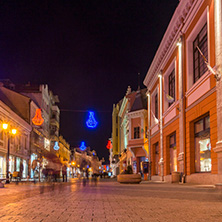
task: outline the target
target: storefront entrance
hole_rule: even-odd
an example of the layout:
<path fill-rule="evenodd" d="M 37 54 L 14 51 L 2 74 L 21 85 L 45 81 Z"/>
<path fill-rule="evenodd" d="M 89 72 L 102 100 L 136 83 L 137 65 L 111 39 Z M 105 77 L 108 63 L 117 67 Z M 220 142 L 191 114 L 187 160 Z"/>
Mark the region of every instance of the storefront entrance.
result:
<path fill-rule="evenodd" d="M 176 142 L 176 133 L 172 134 L 174 135 L 171 135 L 169 139 L 170 139 L 170 174 L 172 174 L 172 172 L 177 171 L 177 157 Z"/>
<path fill-rule="evenodd" d="M 0 178 L 3 178 L 4 177 L 3 173 L 4 175 L 4 159 L 1 155 L 0 157 Z"/>

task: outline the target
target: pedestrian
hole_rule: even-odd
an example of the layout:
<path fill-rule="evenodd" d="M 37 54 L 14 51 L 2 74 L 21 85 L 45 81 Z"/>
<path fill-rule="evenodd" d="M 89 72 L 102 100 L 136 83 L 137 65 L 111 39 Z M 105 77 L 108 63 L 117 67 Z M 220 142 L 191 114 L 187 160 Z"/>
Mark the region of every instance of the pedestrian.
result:
<path fill-rule="evenodd" d="M 87 167 L 86 172 L 86 177 L 88 181 L 89 178 L 89 172 Z"/>
<path fill-rule="evenodd" d="M 62 168 L 63 182 L 67 182 L 67 169 L 65 163 L 62 167 Z"/>
<path fill-rule="evenodd" d="M 23 173 L 24 168 L 23 170 L 23 164 L 24 163 L 20 162 L 20 181 L 21 181 Z"/>

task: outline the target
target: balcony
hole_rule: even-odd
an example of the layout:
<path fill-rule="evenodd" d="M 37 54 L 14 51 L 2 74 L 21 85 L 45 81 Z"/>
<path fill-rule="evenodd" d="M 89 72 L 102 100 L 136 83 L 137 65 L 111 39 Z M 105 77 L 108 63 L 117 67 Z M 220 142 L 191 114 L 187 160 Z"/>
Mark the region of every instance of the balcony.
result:
<path fill-rule="evenodd" d="M 59 123 L 58 119 L 54 116 L 50 119 L 50 125 L 55 126 L 58 128 L 59 128 Z"/>

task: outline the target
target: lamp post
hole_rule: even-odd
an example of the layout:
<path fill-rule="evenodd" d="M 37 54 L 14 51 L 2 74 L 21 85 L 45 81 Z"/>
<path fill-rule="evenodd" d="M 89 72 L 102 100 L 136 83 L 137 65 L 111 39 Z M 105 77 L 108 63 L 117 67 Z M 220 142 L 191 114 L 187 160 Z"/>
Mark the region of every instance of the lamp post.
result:
<path fill-rule="evenodd" d="M 2 126 L 3 129 L 6 133 L 8 137 L 7 150 L 6 165 L 6 182 L 7 184 L 10 183 L 9 176 L 9 164 L 10 148 L 10 144 L 11 134 L 14 135 L 17 133 L 17 130 L 13 128 L 10 131 L 9 129 L 9 125 L 7 123 L 3 123 Z"/>
<path fill-rule="evenodd" d="M 71 162 L 72 168 L 72 178 L 74 178 L 74 171 L 76 164 L 76 162 L 74 161 Z"/>

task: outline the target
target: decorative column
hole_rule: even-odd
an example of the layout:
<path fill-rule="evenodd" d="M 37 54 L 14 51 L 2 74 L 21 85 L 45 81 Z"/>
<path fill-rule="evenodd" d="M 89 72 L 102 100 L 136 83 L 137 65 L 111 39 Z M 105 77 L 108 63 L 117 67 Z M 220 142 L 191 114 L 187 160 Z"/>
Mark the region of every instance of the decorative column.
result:
<path fill-rule="evenodd" d="M 222 74 L 222 38 L 221 40 L 222 32 L 222 4 L 221 0 L 215 0 L 214 3 L 214 9 L 215 37 L 215 51 L 216 67 L 218 67 L 217 71 Z M 218 142 L 216 143 L 216 147 L 214 148 L 214 152 L 217 153 L 218 165 L 218 174 L 222 176 L 222 80 L 220 77 L 217 82 L 216 86 L 217 98 L 217 136 Z"/>
<path fill-rule="evenodd" d="M 160 94 L 159 98 L 160 100 L 159 105 L 160 103 L 160 111 L 159 115 L 160 115 L 159 121 L 160 133 L 160 162 L 159 162 L 161 173 L 161 180 L 164 181 L 164 168 L 163 151 L 163 126 L 162 105 L 162 95 L 163 97 L 162 90 L 162 72 L 158 75 L 159 79 L 159 85 L 160 89 L 159 90 Z"/>
<path fill-rule="evenodd" d="M 149 157 L 149 175 L 148 180 L 151 180 L 151 137 L 150 139 L 151 135 L 151 130 L 150 132 L 151 128 L 150 130 L 151 124 L 151 117 L 150 113 L 151 109 L 151 105 L 150 92 L 147 92 L 148 100 L 148 141 Z"/>
<path fill-rule="evenodd" d="M 179 103 L 179 139 L 180 143 L 178 159 L 179 163 L 179 171 L 182 173 L 184 173 L 184 106 L 183 91 L 184 89 L 183 84 L 183 80 L 182 61 L 182 36 L 181 36 L 177 44 L 178 48 L 178 72 L 179 86 L 178 84 L 179 90 L 179 97 L 178 95 Z"/>

